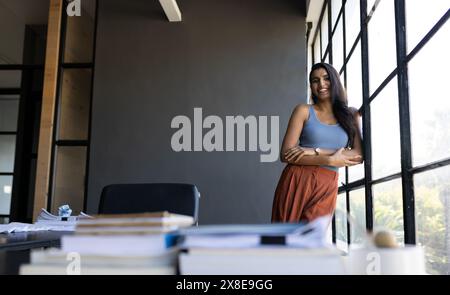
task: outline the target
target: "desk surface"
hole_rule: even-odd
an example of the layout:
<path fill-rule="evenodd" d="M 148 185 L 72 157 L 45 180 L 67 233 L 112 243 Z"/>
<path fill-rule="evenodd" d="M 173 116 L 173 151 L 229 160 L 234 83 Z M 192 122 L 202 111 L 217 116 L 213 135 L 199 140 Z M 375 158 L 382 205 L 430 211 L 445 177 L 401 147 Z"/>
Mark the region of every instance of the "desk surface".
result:
<path fill-rule="evenodd" d="M 60 247 L 60 238 L 64 235 L 72 234 L 72 232 L 58 231 L 36 231 L 34 232 L 24 232 L 4 234 L 0 234 L 0 251 L 5 250 L 25 250 L 34 248 L 47 247 Z"/>
<path fill-rule="evenodd" d="M 64 235 L 73 234 L 73 232 L 51 231 L 38 231 L 34 232 L 26 232 L 18 233 L 0 234 L 0 275 L 18 275 L 20 265 L 24 263 L 29 263 L 30 257 L 30 250 L 34 248 L 51 247 L 60 247 L 60 238 Z"/>

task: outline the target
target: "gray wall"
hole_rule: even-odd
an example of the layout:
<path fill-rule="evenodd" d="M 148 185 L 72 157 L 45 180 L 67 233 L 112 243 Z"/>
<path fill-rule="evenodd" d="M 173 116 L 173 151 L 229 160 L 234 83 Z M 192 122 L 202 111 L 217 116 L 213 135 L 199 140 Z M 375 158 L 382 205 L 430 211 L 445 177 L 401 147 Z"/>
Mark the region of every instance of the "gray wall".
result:
<path fill-rule="evenodd" d="M 171 146 L 171 138 L 176 129 L 171 128 L 171 119 L 178 115 L 186 115 L 193 121 L 193 107 L 203 107 L 203 116 L 216 115 L 224 119 L 228 115 L 280 116 L 279 141 L 280 145 L 292 110 L 295 105 L 306 100 L 306 50 L 304 6 L 303 1 L 285 0 L 178 0 L 183 19 L 182 23 L 168 23 L 158 1 L 138 0 L 108 0 L 100 2 L 93 104 L 91 150 L 89 168 L 88 213 L 96 212 L 102 187 L 112 183 L 143 182 L 182 182 L 196 184 L 202 195 L 200 206 L 200 224 L 230 223 L 263 223 L 270 222 L 273 193 L 284 165 L 280 162 L 260 163 L 260 152 L 173 152 Z"/>

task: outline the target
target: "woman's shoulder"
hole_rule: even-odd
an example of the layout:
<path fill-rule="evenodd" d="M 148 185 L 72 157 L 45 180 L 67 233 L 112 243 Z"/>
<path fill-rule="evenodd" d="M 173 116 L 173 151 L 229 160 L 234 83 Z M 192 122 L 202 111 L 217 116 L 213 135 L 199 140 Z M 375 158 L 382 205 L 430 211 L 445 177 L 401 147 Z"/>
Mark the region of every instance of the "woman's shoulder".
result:
<path fill-rule="evenodd" d="M 311 105 L 301 103 L 303 104 L 300 104 L 296 105 L 293 111 L 292 115 L 297 118 L 301 119 L 304 121 L 308 119 L 309 117 L 309 110 L 311 106 Z"/>
<path fill-rule="evenodd" d="M 312 105 L 304 103 L 303 103 L 296 105 L 294 109 L 294 113 L 309 113 L 309 110 Z"/>

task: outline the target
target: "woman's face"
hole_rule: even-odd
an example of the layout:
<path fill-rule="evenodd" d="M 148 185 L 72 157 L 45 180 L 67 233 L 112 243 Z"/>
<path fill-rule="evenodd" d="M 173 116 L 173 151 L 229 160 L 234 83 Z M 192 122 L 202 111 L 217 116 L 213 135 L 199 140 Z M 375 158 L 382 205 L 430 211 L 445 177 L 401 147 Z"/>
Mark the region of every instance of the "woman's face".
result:
<path fill-rule="evenodd" d="M 321 101 L 323 101 L 330 100 L 331 96 L 331 85 L 329 77 L 327 71 L 323 68 L 318 68 L 312 72 L 310 85 L 311 89 L 313 95 L 319 99 Z"/>

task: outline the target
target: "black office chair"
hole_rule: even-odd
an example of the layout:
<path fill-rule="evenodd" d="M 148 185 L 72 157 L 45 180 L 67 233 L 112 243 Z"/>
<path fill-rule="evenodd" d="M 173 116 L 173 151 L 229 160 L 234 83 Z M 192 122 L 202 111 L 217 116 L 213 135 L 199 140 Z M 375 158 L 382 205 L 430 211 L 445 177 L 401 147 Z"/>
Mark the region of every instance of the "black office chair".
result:
<path fill-rule="evenodd" d="M 99 214 L 141 213 L 146 212 L 168 211 L 172 213 L 187 215 L 194 217 L 194 222 L 197 223 L 198 219 L 198 211 L 200 194 L 196 186 L 191 184 L 169 183 L 141 183 L 137 184 L 114 184 L 104 187 L 102 191 L 99 207 Z"/>

